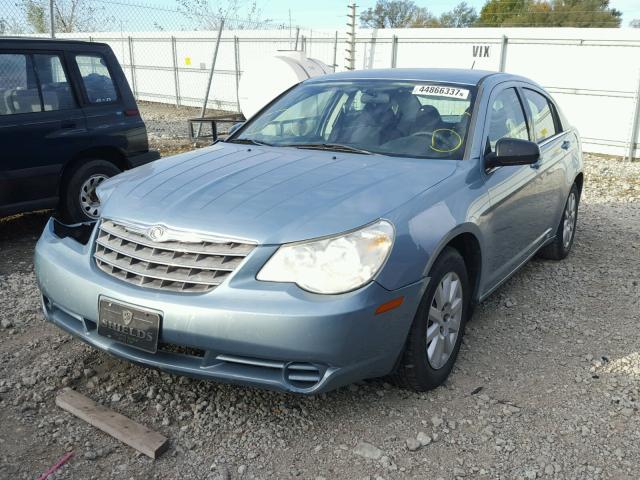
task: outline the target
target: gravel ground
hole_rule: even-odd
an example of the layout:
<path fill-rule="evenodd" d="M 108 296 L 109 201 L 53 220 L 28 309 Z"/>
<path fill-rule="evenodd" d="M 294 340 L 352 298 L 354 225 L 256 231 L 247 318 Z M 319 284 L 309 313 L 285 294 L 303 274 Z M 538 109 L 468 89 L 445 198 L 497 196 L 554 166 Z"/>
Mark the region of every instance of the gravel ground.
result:
<path fill-rule="evenodd" d="M 406 478 L 569 479 L 637 479 L 640 460 L 640 337 L 637 324 L 640 319 L 640 163 L 628 164 L 589 156 L 587 163 L 587 178 L 574 251 L 565 262 L 533 260 L 477 309 L 468 329 L 455 370 L 446 385 L 426 394 L 416 394 L 390 385 L 383 379 L 365 382 L 315 397 L 302 397 L 181 378 L 130 365 L 89 348 L 42 320 L 31 261 L 33 246 L 47 216 L 41 213 L 0 220 L 0 478 L 33 479 L 69 450 L 76 454 L 55 478 L 214 479 L 293 478 L 402 479 Z M 54 406 L 55 392 L 68 385 L 111 408 L 170 437 L 171 448 L 154 462 Z"/>

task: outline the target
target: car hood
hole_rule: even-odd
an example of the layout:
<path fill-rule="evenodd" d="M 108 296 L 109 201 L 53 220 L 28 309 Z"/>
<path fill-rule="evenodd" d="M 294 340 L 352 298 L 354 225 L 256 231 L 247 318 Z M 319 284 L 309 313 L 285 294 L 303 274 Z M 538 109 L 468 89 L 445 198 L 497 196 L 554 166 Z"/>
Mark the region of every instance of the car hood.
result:
<path fill-rule="evenodd" d="M 97 191 L 104 204 L 102 217 L 147 225 L 159 224 L 172 228 L 252 241 L 262 244 L 276 244 L 324 236 L 349 230 L 376 220 L 452 174 L 458 162 L 442 160 L 408 159 L 378 155 L 366 155 L 310 150 L 219 143 L 210 147 L 163 159 L 122 174 L 102 184 Z"/>

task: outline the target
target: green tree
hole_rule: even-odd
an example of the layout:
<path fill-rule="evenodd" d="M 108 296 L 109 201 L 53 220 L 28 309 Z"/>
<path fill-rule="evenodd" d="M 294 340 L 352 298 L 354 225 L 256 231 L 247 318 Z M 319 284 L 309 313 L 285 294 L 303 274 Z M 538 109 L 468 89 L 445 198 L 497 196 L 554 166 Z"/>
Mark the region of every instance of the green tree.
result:
<path fill-rule="evenodd" d="M 452 27 L 459 28 L 472 26 L 478 20 L 478 15 L 475 9 L 463 1 L 452 9 L 451 11 L 446 12 L 441 15 L 439 21 L 442 27 Z"/>
<path fill-rule="evenodd" d="M 97 5 L 91 0 L 54 0 L 53 4 L 55 31 L 64 33 L 108 30 L 114 23 L 113 19 L 104 14 L 105 9 L 104 5 Z M 22 4 L 27 24 L 34 33 L 48 33 L 50 29 L 49 14 L 49 0 L 23 0 Z"/>
<path fill-rule="evenodd" d="M 525 26 L 566 27 L 620 27 L 622 12 L 610 7 L 609 0 L 489 0 L 482 8 L 476 26 Z"/>
<path fill-rule="evenodd" d="M 412 0 L 378 0 L 375 6 L 364 11 L 360 16 L 360 22 L 362 26 L 376 28 L 399 28 L 414 27 L 437 26 L 439 25 L 438 19 L 427 9 L 423 7 L 418 7 Z"/>
<path fill-rule="evenodd" d="M 45 12 L 44 3 L 31 0 L 27 0 L 23 5 L 27 22 L 32 28 L 35 33 L 46 33 L 49 31 L 48 16 Z"/>

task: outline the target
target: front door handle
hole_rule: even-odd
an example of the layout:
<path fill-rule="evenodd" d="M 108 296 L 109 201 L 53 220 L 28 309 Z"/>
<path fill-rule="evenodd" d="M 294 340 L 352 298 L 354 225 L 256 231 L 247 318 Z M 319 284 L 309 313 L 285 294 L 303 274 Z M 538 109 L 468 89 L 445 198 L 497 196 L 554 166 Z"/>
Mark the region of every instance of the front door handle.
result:
<path fill-rule="evenodd" d="M 567 150 L 570 148 L 571 144 L 571 142 L 567 140 L 566 140 L 562 142 L 561 147 L 562 149 Z"/>

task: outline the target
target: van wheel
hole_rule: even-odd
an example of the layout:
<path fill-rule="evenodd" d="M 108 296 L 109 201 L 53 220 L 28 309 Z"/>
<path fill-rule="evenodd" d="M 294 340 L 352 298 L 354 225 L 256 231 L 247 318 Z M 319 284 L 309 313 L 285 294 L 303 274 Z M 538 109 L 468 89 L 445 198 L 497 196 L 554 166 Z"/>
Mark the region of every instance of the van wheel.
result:
<path fill-rule="evenodd" d="M 76 223 L 94 221 L 100 217 L 101 211 L 101 207 L 95 192 L 96 187 L 105 180 L 114 176 L 122 171 L 113 164 L 107 161 L 94 159 L 90 159 L 82 163 L 71 176 L 65 184 L 61 201 L 61 212 L 64 220 L 70 223 Z"/>
<path fill-rule="evenodd" d="M 437 387 L 445 381 L 451 372 L 459 351 L 470 306 L 471 291 L 464 260 L 457 250 L 447 247 L 436 260 L 429 274 L 430 281 L 414 319 L 397 374 L 399 384 L 417 391 L 426 391 Z"/>
<path fill-rule="evenodd" d="M 562 217 L 556 231 L 554 241 L 541 249 L 538 255 L 542 258 L 554 260 L 561 260 L 567 257 L 571 250 L 574 241 L 578 217 L 578 209 L 580 197 L 576 184 L 574 184 L 571 189 L 566 201 Z"/>

